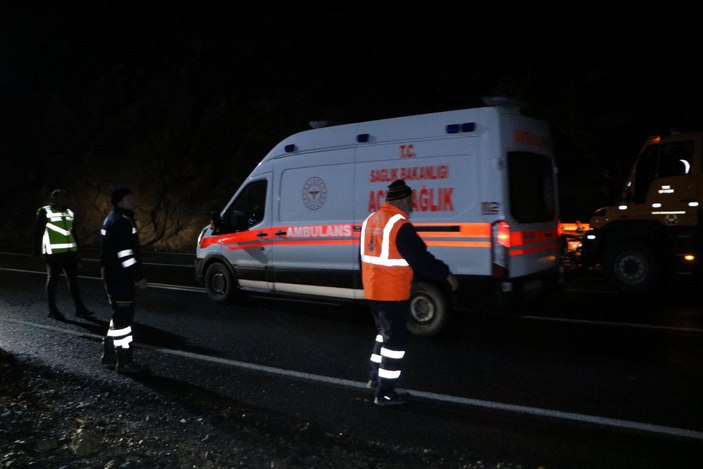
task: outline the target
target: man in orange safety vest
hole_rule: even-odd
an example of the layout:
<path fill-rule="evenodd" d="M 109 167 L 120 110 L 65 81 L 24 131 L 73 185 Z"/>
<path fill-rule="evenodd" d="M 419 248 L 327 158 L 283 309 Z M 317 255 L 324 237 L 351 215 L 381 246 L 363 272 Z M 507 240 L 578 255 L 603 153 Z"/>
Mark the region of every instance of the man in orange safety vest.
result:
<path fill-rule="evenodd" d="M 385 199 L 379 210 L 371 214 L 362 224 L 360 247 L 363 289 L 378 331 L 370 358 L 371 366 L 368 387 L 375 390 L 374 404 L 381 406 L 400 405 L 407 403 L 408 393 L 395 390 L 401 374 L 401 366 L 407 334 L 406 322 L 409 313 L 412 282 L 415 275 L 422 278 L 439 283 L 446 282 L 452 291 L 457 291 L 458 281 L 446 264 L 433 256 L 408 219 L 413 207 L 412 189 L 402 180 L 395 180 L 388 188 Z"/>

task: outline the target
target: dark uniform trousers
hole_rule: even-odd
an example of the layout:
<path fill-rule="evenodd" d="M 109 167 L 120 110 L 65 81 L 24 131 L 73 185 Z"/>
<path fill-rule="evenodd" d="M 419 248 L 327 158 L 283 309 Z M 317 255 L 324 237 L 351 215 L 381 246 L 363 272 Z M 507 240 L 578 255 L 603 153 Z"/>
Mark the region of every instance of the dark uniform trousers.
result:
<path fill-rule="evenodd" d="M 135 297 L 136 289 L 134 282 L 130 276 L 123 272 L 110 272 L 103 268 L 102 274 L 107 295 L 112 311 L 112 315 L 105 343 L 103 358 L 103 362 L 113 362 L 115 349 L 129 350 L 131 346 L 132 336 L 132 327 L 135 311 Z"/>
<path fill-rule="evenodd" d="M 58 310 L 56 303 L 56 295 L 57 285 L 61 272 L 65 272 L 66 277 L 70 293 L 74 301 L 77 310 L 85 309 L 82 303 L 79 288 L 77 274 L 77 260 L 76 253 L 72 252 L 66 252 L 47 255 L 45 255 L 47 274 L 46 292 L 50 311 L 54 312 Z"/>
<path fill-rule="evenodd" d="M 401 373 L 401 365 L 405 352 L 405 345 L 408 337 L 407 324 L 407 317 L 409 313 L 409 300 L 401 301 L 380 301 L 368 300 L 373 319 L 379 332 L 375 340 L 370 360 L 371 366 L 369 380 L 377 384 L 377 395 L 386 395 L 392 392 L 395 388 Z"/>

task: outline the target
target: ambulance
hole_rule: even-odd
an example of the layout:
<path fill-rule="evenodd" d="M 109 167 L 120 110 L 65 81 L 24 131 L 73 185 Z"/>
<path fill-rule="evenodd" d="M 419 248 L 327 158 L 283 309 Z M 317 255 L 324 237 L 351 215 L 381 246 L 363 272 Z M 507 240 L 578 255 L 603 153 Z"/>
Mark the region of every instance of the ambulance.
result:
<path fill-rule="evenodd" d="M 226 304 L 249 292 L 339 301 L 363 301 L 360 270 L 359 243 L 362 221 L 382 205 L 387 185 L 401 178 L 413 189 L 413 210 L 410 219 L 434 256 L 444 261 L 460 281 L 459 293 L 451 294 L 446 287 L 415 278 L 408 329 L 417 336 L 437 336 L 446 327 L 451 315 L 480 301 L 503 305 L 556 290 L 560 282 L 559 258 L 557 176 L 548 124 L 522 114 L 509 100 L 500 100 L 484 107 L 432 113 L 316 128 L 294 134 L 280 142 L 263 158 L 220 212 L 213 212 L 212 222 L 202 230 L 197 241 L 196 278 L 203 282 L 210 299 Z"/>

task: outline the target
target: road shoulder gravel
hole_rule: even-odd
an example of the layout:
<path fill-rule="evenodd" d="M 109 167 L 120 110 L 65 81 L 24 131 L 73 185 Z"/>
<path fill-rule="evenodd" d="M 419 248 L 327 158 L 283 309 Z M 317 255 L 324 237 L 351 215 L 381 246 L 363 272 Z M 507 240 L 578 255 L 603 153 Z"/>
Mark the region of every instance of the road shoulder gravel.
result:
<path fill-rule="evenodd" d="M 34 465 L 49 468 L 91 468 L 182 467 L 217 468 L 236 467 L 259 468 L 364 468 L 455 467 L 459 468 L 524 467 L 513 463 L 489 463 L 474 459 L 467 455 L 439 455 L 421 448 L 390 447 L 380 442 L 361 441 L 345 436 L 320 431 L 307 422 L 238 403 L 213 393 L 182 396 L 177 400 L 168 395 L 156 393 L 127 377 L 89 379 L 58 367 L 49 367 L 33 358 L 13 356 L 0 348 L 0 375 L 3 381 L 0 393 L 0 467 L 23 467 Z"/>

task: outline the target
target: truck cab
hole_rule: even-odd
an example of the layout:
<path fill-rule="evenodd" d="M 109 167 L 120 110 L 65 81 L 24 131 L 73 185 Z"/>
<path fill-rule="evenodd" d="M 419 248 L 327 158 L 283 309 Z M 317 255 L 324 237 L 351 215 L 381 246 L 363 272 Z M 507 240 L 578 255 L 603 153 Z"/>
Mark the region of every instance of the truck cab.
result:
<path fill-rule="evenodd" d="M 582 239 L 582 260 L 587 264 L 600 263 L 606 276 L 622 291 L 645 293 L 671 275 L 693 276 L 699 272 L 703 254 L 700 231 L 703 196 L 703 164 L 702 155 L 703 131 L 654 136 L 646 140 L 630 172 L 617 205 L 601 208 L 595 211 L 590 220 L 590 229 Z"/>

